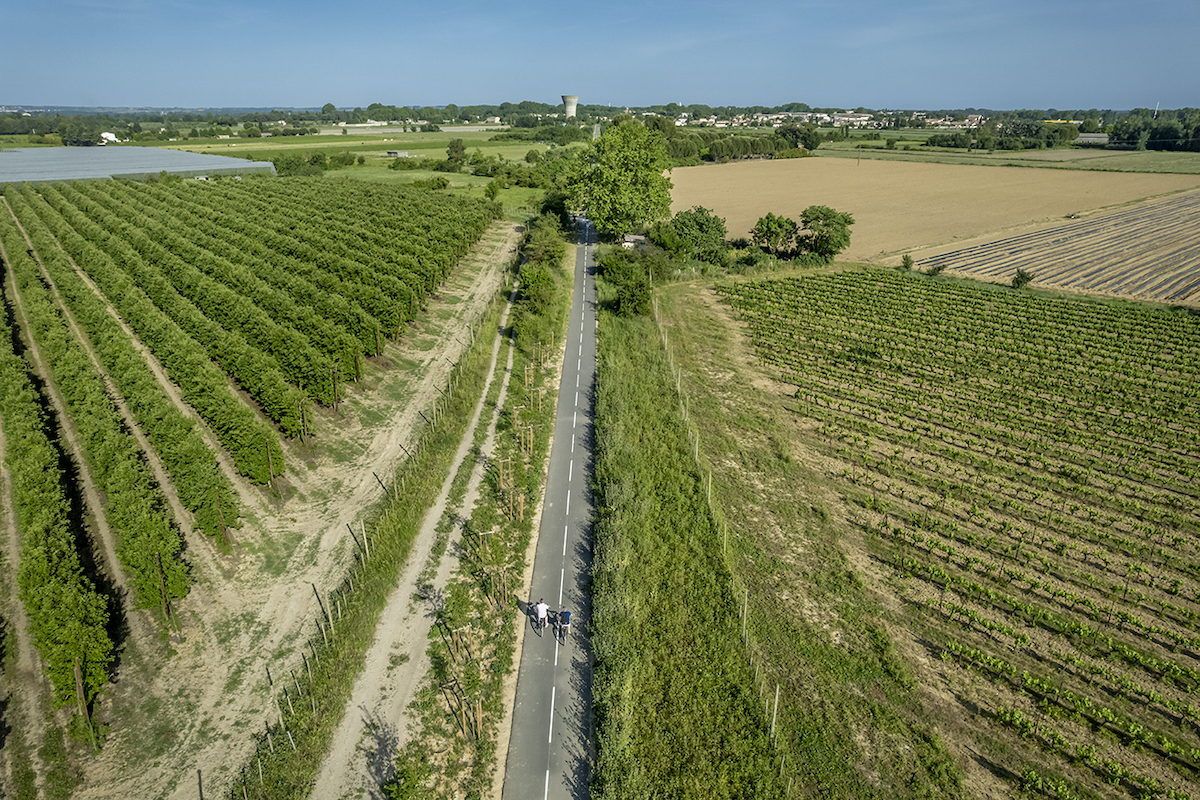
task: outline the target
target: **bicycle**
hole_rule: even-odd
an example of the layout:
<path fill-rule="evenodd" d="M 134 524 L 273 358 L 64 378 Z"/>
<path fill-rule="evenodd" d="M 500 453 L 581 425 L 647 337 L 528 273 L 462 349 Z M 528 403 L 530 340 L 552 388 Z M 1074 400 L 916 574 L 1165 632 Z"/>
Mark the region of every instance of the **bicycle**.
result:
<path fill-rule="evenodd" d="M 556 613 L 556 637 L 560 643 L 565 645 L 567 636 L 569 634 L 571 623 L 571 611 L 564 609 Z"/>
<path fill-rule="evenodd" d="M 534 607 L 534 611 L 533 628 L 540 636 L 545 628 L 549 620 L 548 605 L 541 600 Z"/>

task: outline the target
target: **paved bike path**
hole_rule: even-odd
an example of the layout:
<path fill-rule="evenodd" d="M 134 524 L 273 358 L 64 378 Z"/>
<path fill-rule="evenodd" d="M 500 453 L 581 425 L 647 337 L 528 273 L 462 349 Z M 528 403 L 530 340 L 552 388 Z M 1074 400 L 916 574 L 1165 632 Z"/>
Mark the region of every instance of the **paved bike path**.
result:
<path fill-rule="evenodd" d="M 588 797 L 589 766 L 593 751 L 591 700 L 592 655 L 586 634 L 591 602 L 586 590 L 591 568 L 591 491 L 596 310 L 594 250 L 595 229 L 581 221 L 576 255 L 575 283 L 567 335 L 544 504 L 534 560 L 530 607 L 543 597 L 553 613 L 564 608 L 572 612 L 571 630 L 560 643 L 551 627 L 540 633 L 525 623 L 502 797 L 506 800 L 564 799 L 577 800 Z"/>

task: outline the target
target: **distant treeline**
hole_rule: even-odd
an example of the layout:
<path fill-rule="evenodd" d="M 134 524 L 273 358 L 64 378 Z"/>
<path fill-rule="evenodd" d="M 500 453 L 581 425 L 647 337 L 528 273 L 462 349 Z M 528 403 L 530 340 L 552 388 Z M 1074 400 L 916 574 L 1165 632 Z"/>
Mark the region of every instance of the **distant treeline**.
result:
<path fill-rule="evenodd" d="M 930 135 L 924 144 L 937 147 L 1013 150 L 1046 148 L 1073 142 L 1080 133 L 1108 133 L 1108 147 L 1145 150 L 1200 151 L 1200 110 L 1193 108 L 1157 111 L 1141 108 L 1125 113 L 1107 124 L 1102 117 L 1084 117 L 1079 124 L 1035 118 L 1027 115 L 1005 114 L 989 119 L 979 127 Z"/>
<path fill-rule="evenodd" d="M 1200 152 L 1200 109 L 1192 108 L 1156 112 L 1142 107 L 1119 119 L 1113 124 L 1109 140 L 1110 145 L 1149 150 L 1184 151 Z"/>
<path fill-rule="evenodd" d="M 1028 119 L 1008 119 L 1004 120 L 991 120 L 980 127 L 930 135 L 924 144 L 936 147 L 967 148 L 1011 150 L 1040 149 L 1071 143 L 1079 136 L 1081 126 Z"/>
<path fill-rule="evenodd" d="M 374 120 L 433 126 L 498 119 L 512 129 L 503 136 L 514 141 L 549 141 L 562 144 L 589 138 L 589 130 L 560 125 L 565 106 L 526 100 L 521 102 L 464 106 L 400 106 L 372 103 L 365 108 L 339 109 L 330 102 L 320 109 L 235 111 L 226 109 L 209 112 L 167 110 L 116 112 L 105 109 L 96 113 L 16 112 L 0 114 L 0 135 L 59 136 L 64 144 L 90 144 L 98 141 L 100 130 L 137 141 L 214 137 L 220 135 L 251 135 L 268 130 L 275 135 L 303 135 L 316 133 L 321 125 L 359 124 Z M 965 122 L 971 115 L 981 115 L 986 122 L 977 128 L 934 134 L 928 142 L 931 146 L 995 149 L 1027 149 L 1053 146 L 1071 141 L 1076 133 L 1108 132 L 1111 146 L 1157 150 L 1200 150 L 1200 110 L 1191 107 L 1175 110 L 1027 109 L 999 111 L 977 108 L 930 110 L 875 110 L 858 106 L 853 112 L 870 114 L 877 127 L 925 128 L 927 118 Z M 582 125 L 627 114 L 650 120 L 660 118 L 673 156 L 678 162 L 707 157 L 718 159 L 763 155 L 795 148 L 747 134 L 740 140 L 726 131 L 702 135 L 699 139 L 673 136 L 674 121 L 685 115 L 691 120 L 749 118 L 756 114 L 843 112 L 848 109 L 813 107 L 801 102 L 772 106 L 718 106 L 669 104 L 637 107 L 580 104 L 576 120 Z"/>

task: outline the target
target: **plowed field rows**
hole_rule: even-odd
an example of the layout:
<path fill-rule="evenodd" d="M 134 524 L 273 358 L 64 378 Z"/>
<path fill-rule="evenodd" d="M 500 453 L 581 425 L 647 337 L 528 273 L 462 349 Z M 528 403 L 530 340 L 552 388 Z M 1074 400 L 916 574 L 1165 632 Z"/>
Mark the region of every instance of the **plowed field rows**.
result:
<path fill-rule="evenodd" d="M 725 218 L 731 237 L 746 236 L 758 218 L 770 211 L 797 219 L 804 208 L 816 203 L 854 214 L 851 245 L 842 255 L 843 259 L 895 264 L 906 251 L 918 259 L 976 244 L 982 244 L 1049 227 L 1057 228 L 1071 215 L 1086 216 L 1200 188 L 1200 175 L 1144 174 L 1028 168 L 1013 168 L 827 158 L 748 162 L 673 169 L 672 213 L 700 205 Z M 1138 241 L 1155 233 L 1147 230 Z"/>
<path fill-rule="evenodd" d="M 1101 293 L 1190 306 L 1200 306 L 1200 194 L 1190 193 L 1052 228 L 937 255 L 918 262 L 921 269 L 941 265 L 949 272 L 995 282 L 1008 282 L 1019 268 L 1034 274 L 1034 285 L 1094 293 Z"/>

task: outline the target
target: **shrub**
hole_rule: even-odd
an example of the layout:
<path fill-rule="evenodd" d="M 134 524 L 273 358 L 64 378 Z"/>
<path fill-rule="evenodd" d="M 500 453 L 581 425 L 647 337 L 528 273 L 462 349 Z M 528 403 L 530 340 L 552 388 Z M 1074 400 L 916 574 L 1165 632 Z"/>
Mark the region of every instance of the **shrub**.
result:
<path fill-rule="evenodd" d="M 1031 282 L 1034 276 L 1029 272 L 1023 269 L 1019 268 L 1013 278 L 1011 284 L 1012 288 L 1017 290 L 1021 289 Z"/>

